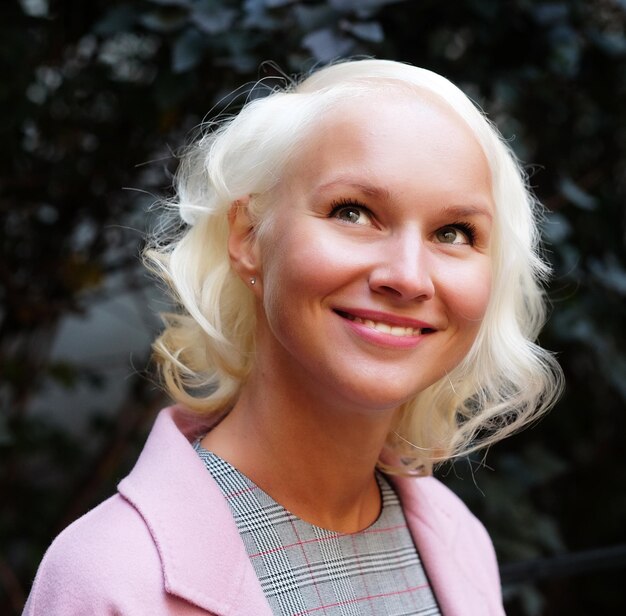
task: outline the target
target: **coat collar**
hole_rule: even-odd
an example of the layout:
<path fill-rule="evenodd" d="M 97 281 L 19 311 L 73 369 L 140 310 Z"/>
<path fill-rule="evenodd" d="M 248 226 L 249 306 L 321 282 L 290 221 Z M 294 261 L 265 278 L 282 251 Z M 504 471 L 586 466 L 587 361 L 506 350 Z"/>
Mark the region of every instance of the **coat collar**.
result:
<path fill-rule="evenodd" d="M 166 591 L 213 613 L 230 616 L 255 614 L 261 616 L 271 616 L 271 610 L 264 596 L 228 506 L 216 483 L 207 480 L 206 468 L 189 443 L 207 429 L 175 406 L 160 412 L 144 448 L 133 470 L 118 486 L 119 493 L 136 508 L 143 518 L 151 534 L 160 556 Z"/>
<path fill-rule="evenodd" d="M 407 522 L 442 613 L 446 616 L 463 616 L 480 614 L 486 616 L 504 616 L 501 597 L 498 568 L 491 541 L 483 526 L 474 517 L 456 495 L 433 477 L 412 478 L 396 477 L 394 483 L 402 503 Z"/>
<path fill-rule="evenodd" d="M 264 596 L 228 506 L 215 482 L 208 480 L 206 468 L 189 443 L 211 427 L 178 407 L 171 407 L 160 413 L 134 469 L 118 486 L 119 493 L 142 515 L 160 555 L 166 591 L 210 612 L 226 616 L 250 615 L 271 616 L 271 610 Z M 471 539 L 482 532 L 490 550 L 491 545 L 484 530 L 449 491 L 433 478 L 392 478 L 402 502 L 409 527 L 443 614 L 449 616 L 484 614 L 503 614 L 502 610 L 486 608 L 490 601 L 495 605 L 493 596 L 489 597 L 480 589 L 493 587 L 493 579 L 488 579 L 474 566 L 477 556 Z M 478 548 L 484 552 L 484 541 Z"/>

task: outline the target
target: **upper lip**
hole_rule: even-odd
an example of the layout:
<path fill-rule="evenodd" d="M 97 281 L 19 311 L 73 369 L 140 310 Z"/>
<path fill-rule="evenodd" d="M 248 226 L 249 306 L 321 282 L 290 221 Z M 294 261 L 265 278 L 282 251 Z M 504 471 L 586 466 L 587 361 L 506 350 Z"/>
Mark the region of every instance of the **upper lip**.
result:
<path fill-rule="evenodd" d="M 340 315 L 348 315 L 362 319 L 374 321 L 402 327 L 410 327 L 418 329 L 429 329 L 433 330 L 437 329 L 432 324 L 422 321 L 381 311 L 338 307 L 333 309 Z"/>

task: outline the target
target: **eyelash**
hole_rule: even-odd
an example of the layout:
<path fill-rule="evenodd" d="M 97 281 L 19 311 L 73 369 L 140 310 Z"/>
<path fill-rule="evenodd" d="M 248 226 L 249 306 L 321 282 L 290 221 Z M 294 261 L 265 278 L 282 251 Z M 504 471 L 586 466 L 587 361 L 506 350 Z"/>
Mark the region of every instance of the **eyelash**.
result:
<path fill-rule="evenodd" d="M 372 216 L 371 212 L 365 205 L 358 201 L 350 198 L 343 197 L 332 202 L 329 217 L 334 217 L 342 208 L 351 207 L 364 211 L 367 215 Z M 441 229 L 448 228 L 453 228 L 462 232 L 468 239 L 469 245 L 474 245 L 477 234 L 477 229 L 476 225 L 470 222 L 462 221 L 457 221 L 443 226 Z"/>
<path fill-rule="evenodd" d="M 360 202 L 353 199 L 344 197 L 333 201 L 331 204 L 331 210 L 328 217 L 332 217 L 340 210 L 347 207 L 351 207 L 362 210 L 366 213 L 371 214 L 369 209 L 365 205 Z"/>
<path fill-rule="evenodd" d="M 458 221 L 444 226 L 443 228 L 453 228 L 459 230 L 467 236 L 470 245 L 474 245 L 476 240 L 477 232 L 477 228 L 475 224 L 468 222 Z"/>

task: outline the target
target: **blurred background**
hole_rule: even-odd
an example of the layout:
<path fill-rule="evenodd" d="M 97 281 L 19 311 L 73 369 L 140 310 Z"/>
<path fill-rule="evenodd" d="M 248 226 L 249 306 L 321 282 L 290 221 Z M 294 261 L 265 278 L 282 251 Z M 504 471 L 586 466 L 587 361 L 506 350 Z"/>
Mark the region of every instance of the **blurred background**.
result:
<path fill-rule="evenodd" d="M 548 291 L 553 309 L 540 343 L 557 352 L 568 379 L 565 395 L 550 415 L 536 426 L 490 450 L 485 468 L 477 469 L 481 456 L 439 470 L 439 476 L 461 495 L 488 527 L 500 557 L 508 615 L 626 614 L 626 338 L 624 333 L 626 284 L 626 1 L 460 0 L 456 2 L 393 0 L 89 0 L 4 0 L 0 7 L 0 416 L 0 614 L 19 614 L 44 550 L 62 528 L 111 493 L 132 464 L 159 407 L 166 402 L 149 372 L 150 343 L 160 326 L 158 315 L 168 304 L 141 268 L 139 256 L 145 231 L 155 222 L 151 207 L 157 196 L 167 196 L 178 150 L 198 124 L 231 103 L 240 104 L 256 79 L 274 80 L 341 57 L 367 55 L 409 62 L 440 72 L 462 87 L 494 120 L 526 166 L 537 194 L 548 209 L 544 224 L 546 253 L 556 272 Z"/>

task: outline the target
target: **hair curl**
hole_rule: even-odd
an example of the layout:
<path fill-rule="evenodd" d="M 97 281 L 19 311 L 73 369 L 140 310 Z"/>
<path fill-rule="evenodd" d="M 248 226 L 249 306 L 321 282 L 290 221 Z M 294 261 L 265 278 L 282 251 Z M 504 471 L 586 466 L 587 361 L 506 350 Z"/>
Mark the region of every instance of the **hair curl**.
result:
<path fill-rule="evenodd" d="M 528 187 L 525 173 L 498 131 L 462 91 L 445 78 L 430 71 L 392 61 L 362 60 L 339 63 L 319 70 L 302 80 L 246 104 L 236 116 L 206 125 L 201 137 L 186 150 L 175 179 L 176 195 L 167 205 L 174 208 L 187 226 L 173 238 L 156 234 L 145 256 L 146 264 L 168 285 L 181 311 L 164 316 L 166 328 L 153 345 L 165 386 L 174 399 L 197 412 L 223 415 L 231 409 L 254 362 L 255 322 L 253 295 L 231 268 L 227 251 L 228 211 L 235 201 L 250 196 L 250 214 L 261 230 L 267 223 L 271 209 L 270 193 L 292 153 L 302 146 L 324 113 L 346 98 L 402 88 L 418 98 L 428 92 L 447 104 L 467 123 L 485 152 L 491 172 L 495 212 L 492 246 L 493 284 L 488 308 L 475 342 L 464 360 L 450 373 L 404 404 L 386 443 L 394 454 L 395 464 L 380 464 L 389 471 L 400 472 L 430 472 L 432 464 L 492 444 L 533 421 L 553 404 L 562 389 L 562 372 L 552 355 L 533 342 L 545 320 L 545 300 L 541 284 L 550 271 L 540 255 L 537 221 L 542 212 Z"/>

